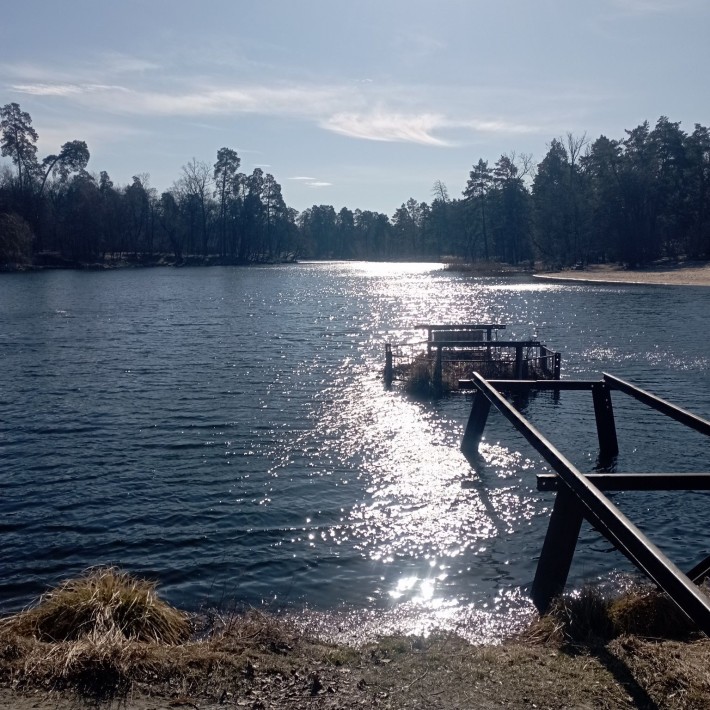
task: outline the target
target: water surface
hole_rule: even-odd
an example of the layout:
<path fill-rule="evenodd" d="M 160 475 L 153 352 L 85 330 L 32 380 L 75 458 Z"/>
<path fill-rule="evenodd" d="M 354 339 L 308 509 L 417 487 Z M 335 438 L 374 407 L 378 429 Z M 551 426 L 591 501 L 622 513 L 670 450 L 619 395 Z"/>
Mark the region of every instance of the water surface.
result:
<path fill-rule="evenodd" d="M 396 388 L 387 392 L 380 378 L 385 343 L 422 339 L 411 327 L 418 322 L 508 322 L 507 338 L 536 336 L 563 352 L 563 377 L 589 377 L 607 370 L 710 418 L 710 377 L 706 347 L 710 308 L 710 290 L 701 288 L 543 283 L 528 279 L 479 278 L 446 272 L 436 264 L 309 263 L 285 266 L 5 274 L 0 277 L 0 536 L 0 609 L 20 608 L 52 584 L 91 565 L 112 563 L 159 580 L 167 599 L 188 608 L 237 602 L 279 608 L 361 613 L 370 623 L 422 630 L 429 625 L 470 623 L 484 636 L 530 608 L 527 596 L 554 497 L 535 490 L 535 473 L 546 470 L 539 457 L 497 413 L 490 416 L 480 462 L 475 471 L 458 450 L 471 400 L 460 394 L 435 403 L 415 402 Z M 620 471 L 707 471 L 706 439 L 615 393 Z M 615 501 L 683 568 L 710 554 L 707 526 L 708 493 L 616 494 Z M 597 466 L 596 434 L 589 393 L 565 393 L 557 400 L 543 393 L 528 402 L 524 413 L 584 471 Z M 591 530 L 585 529 L 575 558 L 572 583 L 609 578 L 629 565 Z"/>

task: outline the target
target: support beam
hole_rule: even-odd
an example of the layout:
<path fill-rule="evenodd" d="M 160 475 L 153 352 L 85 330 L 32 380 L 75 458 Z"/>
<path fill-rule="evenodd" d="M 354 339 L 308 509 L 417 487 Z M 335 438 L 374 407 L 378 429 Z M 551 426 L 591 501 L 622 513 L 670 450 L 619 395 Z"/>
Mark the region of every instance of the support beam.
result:
<path fill-rule="evenodd" d="M 434 372 L 433 375 L 433 382 L 436 396 L 440 396 L 443 390 L 443 374 L 442 351 L 441 347 L 437 346 L 436 348 Z"/>
<path fill-rule="evenodd" d="M 478 453 L 478 448 L 484 431 L 491 405 L 487 397 L 479 391 L 477 391 L 474 398 L 466 429 L 461 444 L 461 449 L 465 455 Z"/>
<path fill-rule="evenodd" d="M 554 380 L 560 380 L 561 374 L 561 353 L 556 352 L 554 356 L 554 372 L 553 376 Z"/>
<path fill-rule="evenodd" d="M 388 387 L 391 386 L 393 379 L 393 356 L 392 351 L 391 344 L 387 343 L 385 346 L 385 362 L 384 377 L 385 383 Z"/>
<path fill-rule="evenodd" d="M 612 404 L 609 385 L 604 382 L 599 382 L 592 386 L 592 393 L 599 445 L 599 456 L 602 461 L 609 461 L 618 455 L 619 451 Z"/>
<path fill-rule="evenodd" d="M 495 379 L 487 382 L 499 391 L 508 392 L 525 392 L 533 390 L 549 390 L 558 392 L 563 390 L 568 391 L 591 391 L 594 385 L 602 381 L 598 380 L 527 380 Z M 461 379 L 459 382 L 459 389 L 475 389 L 475 384 L 473 380 L 467 379 Z"/>
<path fill-rule="evenodd" d="M 706 579 L 710 577 L 710 556 L 709 556 L 696 565 L 689 571 L 687 576 L 696 584 L 702 584 Z"/>
<path fill-rule="evenodd" d="M 687 491 L 710 490 L 710 473 L 606 473 L 591 473 L 585 475 L 586 479 L 592 483 L 601 491 L 655 491 L 664 490 Z M 566 486 L 557 474 L 539 474 L 537 478 L 537 491 L 558 491 Z"/>
<path fill-rule="evenodd" d="M 541 614 L 547 611 L 552 600 L 564 591 L 583 520 L 583 508 L 569 488 L 562 486 L 557 494 L 533 582 L 531 596 L 536 607 Z"/>
<path fill-rule="evenodd" d="M 559 475 L 564 483 L 577 498 L 582 507 L 584 517 L 640 570 L 662 589 L 687 616 L 693 620 L 704 633 L 710 635 L 710 601 L 652 542 L 567 459 L 498 392 L 482 377 L 476 373 L 473 378 L 478 390 L 476 397 L 483 394 L 506 417 Z"/>

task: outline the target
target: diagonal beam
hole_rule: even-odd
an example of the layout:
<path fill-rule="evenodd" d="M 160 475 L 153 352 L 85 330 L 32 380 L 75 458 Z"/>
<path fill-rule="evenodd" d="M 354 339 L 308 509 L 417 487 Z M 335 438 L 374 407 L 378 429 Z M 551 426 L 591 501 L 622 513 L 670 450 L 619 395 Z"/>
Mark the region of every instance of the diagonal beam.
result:
<path fill-rule="evenodd" d="M 562 454 L 499 393 L 479 373 L 474 373 L 473 378 L 478 389 L 513 425 L 556 472 L 582 505 L 584 517 L 640 570 L 662 589 L 688 617 L 692 619 L 705 634 L 710 635 L 710 599 L 700 592 L 684 573 L 677 567 Z"/>

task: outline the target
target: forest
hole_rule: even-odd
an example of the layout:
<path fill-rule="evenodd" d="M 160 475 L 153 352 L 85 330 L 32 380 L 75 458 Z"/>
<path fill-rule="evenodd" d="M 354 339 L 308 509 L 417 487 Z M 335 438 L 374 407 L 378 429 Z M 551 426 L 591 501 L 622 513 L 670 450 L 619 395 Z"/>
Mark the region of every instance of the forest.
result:
<path fill-rule="evenodd" d="M 571 133 L 551 140 L 546 154 L 537 165 L 529 154 L 504 154 L 492 165 L 482 158 L 472 163 L 463 193 L 452 197 L 443 181 L 434 180 L 429 203 L 410 198 L 391 214 L 319 204 L 300 212 L 287 206 L 276 178 L 256 167 L 251 174 L 240 172 L 241 161 L 236 151 L 221 147 L 213 164 L 194 159 L 186 163 L 171 188 L 161 193 L 151 186 L 148 174 L 137 174 L 128 185 L 115 185 L 106 171 L 88 171 L 90 153 L 86 141 L 74 140 L 63 144 L 56 155 L 37 156 L 38 135 L 29 114 L 14 102 L 0 108 L 1 155 L 7 159 L 0 166 L 0 265 L 75 266 L 126 263 L 272 263 L 301 259 L 441 260 L 501 262 L 516 265 L 539 263 L 548 268 L 608 262 L 620 262 L 632 268 L 663 258 L 710 259 L 710 130 L 697 123 L 690 134 L 663 115 L 652 129 L 648 120 L 615 140 L 602 135 L 594 140 Z"/>

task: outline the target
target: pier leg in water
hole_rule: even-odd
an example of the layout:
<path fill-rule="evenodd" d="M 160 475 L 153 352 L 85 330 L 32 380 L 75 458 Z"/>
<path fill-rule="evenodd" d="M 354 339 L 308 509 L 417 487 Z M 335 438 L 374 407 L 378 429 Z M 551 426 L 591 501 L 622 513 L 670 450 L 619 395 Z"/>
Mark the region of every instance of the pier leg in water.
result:
<path fill-rule="evenodd" d="M 553 379 L 560 380 L 561 376 L 561 353 L 554 353 L 554 372 Z"/>
<path fill-rule="evenodd" d="M 385 346 L 385 359 L 384 380 L 387 387 L 391 386 L 393 379 L 393 358 L 392 353 L 391 344 L 387 343 Z"/>
<path fill-rule="evenodd" d="M 601 462 L 607 462 L 618 455 L 618 443 L 609 384 L 602 382 L 592 384 L 592 395 L 600 449 L 599 456 Z"/>
<path fill-rule="evenodd" d="M 442 353 L 442 348 L 438 347 L 436 351 L 434 372 L 433 375 L 433 385 L 436 396 L 440 396 L 443 391 L 443 376 Z"/>
<path fill-rule="evenodd" d="M 565 485 L 561 485 L 557 494 L 532 587 L 532 600 L 540 613 L 546 613 L 552 600 L 563 592 L 567 580 L 583 519 L 581 504 Z"/>
<path fill-rule="evenodd" d="M 479 445 L 484 431 L 490 409 L 490 402 L 481 391 L 477 390 L 474 396 L 471 411 L 465 432 L 461 444 L 461 450 L 467 458 L 477 454 Z"/>

